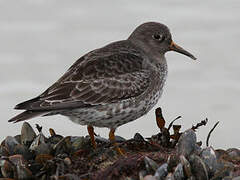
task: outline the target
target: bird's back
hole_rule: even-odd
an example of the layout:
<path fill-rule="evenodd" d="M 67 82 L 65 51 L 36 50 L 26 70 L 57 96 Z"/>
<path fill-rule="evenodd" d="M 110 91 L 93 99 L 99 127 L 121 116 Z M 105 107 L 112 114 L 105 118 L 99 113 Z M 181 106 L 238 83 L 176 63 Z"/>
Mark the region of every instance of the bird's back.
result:
<path fill-rule="evenodd" d="M 33 112 L 47 112 L 52 113 L 51 111 L 57 112 L 64 109 L 87 108 L 94 106 L 99 106 L 111 103 L 114 103 L 129 99 L 134 99 L 143 93 L 149 87 L 151 71 L 145 67 L 146 59 L 145 60 L 142 52 L 130 42 L 127 40 L 112 43 L 102 48 L 90 52 L 78 59 L 59 80 L 40 95 L 32 99 L 19 104 L 14 109 L 22 109 Z"/>

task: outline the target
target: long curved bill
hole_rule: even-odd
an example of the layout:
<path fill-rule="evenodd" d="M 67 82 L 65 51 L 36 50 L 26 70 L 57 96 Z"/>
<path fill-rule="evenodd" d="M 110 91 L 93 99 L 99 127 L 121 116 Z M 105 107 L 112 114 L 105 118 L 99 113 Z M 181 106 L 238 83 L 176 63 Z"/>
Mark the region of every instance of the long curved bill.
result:
<path fill-rule="evenodd" d="M 178 52 L 187 56 L 193 59 L 194 60 L 198 59 L 192 55 L 192 54 L 185 50 L 181 47 L 177 45 L 177 44 L 172 41 L 170 45 L 170 50 Z"/>

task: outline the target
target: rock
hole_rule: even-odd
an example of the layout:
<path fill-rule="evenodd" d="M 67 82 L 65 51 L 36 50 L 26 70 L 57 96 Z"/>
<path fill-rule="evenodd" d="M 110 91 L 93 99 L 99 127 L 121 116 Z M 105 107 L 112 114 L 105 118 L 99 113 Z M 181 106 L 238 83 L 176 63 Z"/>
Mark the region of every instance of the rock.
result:
<path fill-rule="evenodd" d="M 195 180 L 197 179 L 193 176 L 191 176 L 191 177 L 186 180 Z"/>
<path fill-rule="evenodd" d="M 33 151 L 35 151 L 35 150 L 40 144 L 45 143 L 46 139 L 44 135 L 41 133 L 33 140 L 33 141 L 30 146 L 29 149 Z"/>
<path fill-rule="evenodd" d="M 8 150 L 5 146 L 1 145 L 0 148 L 0 156 L 9 156 L 9 154 L 10 154 Z"/>
<path fill-rule="evenodd" d="M 183 166 L 184 175 L 188 178 L 192 177 L 191 166 L 187 159 L 182 155 L 180 157 L 180 161 Z"/>
<path fill-rule="evenodd" d="M 135 133 L 134 138 L 133 136 L 134 140 L 139 141 L 145 141 L 143 137 L 140 133 Z"/>
<path fill-rule="evenodd" d="M 71 153 L 72 147 L 71 141 L 71 137 L 70 136 L 66 136 L 68 137 L 65 137 L 55 145 L 53 147 L 54 152 L 55 150 L 55 155 L 66 153 Z"/>
<path fill-rule="evenodd" d="M 222 169 L 218 169 L 215 173 L 213 177 L 212 176 L 211 180 L 217 180 L 221 179 L 221 180 L 225 177 L 230 176 L 230 173 L 233 168 L 233 167 L 226 165 L 224 165 Z"/>
<path fill-rule="evenodd" d="M 227 176 L 221 179 L 222 180 L 233 180 L 233 177 L 229 176 Z"/>
<path fill-rule="evenodd" d="M 127 177 L 123 180 L 135 180 L 130 177 Z M 65 176 L 70 179 L 70 178 L 73 179 L 74 179 L 74 176 L 70 177 L 71 176 Z M 75 179 L 79 178 L 77 177 L 76 175 Z M 140 180 L 144 180 L 142 179 L 144 178 L 140 179 Z"/>
<path fill-rule="evenodd" d="M 55 134 L 56 135 L 54 135 L 49 138 L 48 137 L 47 143 L 52 146 L 56 144 L 61 140 L 63 139 L 63 136 Z"/>
<path fill-rule="evenodd" d="M 214 149 L 212 147 L 208 147 L 204 149 L 203 150 L 200 155 L 200 156 L 206 165 L 208 172 L 209 177 L 212 177 L 214 174 L 217 168 L 217 161 Z"/>
<path fill-rule="evenodd" d="M 32 159 L 33 155 L 26 146 L 22 145 L 23 144 L 19 144 L 15 146 L 14 150 L 14 154 L 19 154 L 23 155 L 24 159 L 28 160 Z"/>
<path fill-rule="evenodd" d="M 36 134 L 30 124 L 26 122 L 24 122 L 22 126 L 21 133 L 21 144 L 26 145 L 28 147 L 29 147 L 34 139 L 35 139 L 36 135 Z"/>
<path fill-rule="evenodd" d="M 183 156 L 187 157 L 195 151 L 196 145 L 196 136 L 195 132 L 191 129 L 187 130 L 180 136 L 180 137 L 178 142 L 176 146 L 178 155 L 185 155 Z"/>
<path fill-rule="evenodd" d="M 184 176 L 183 165 L 180 163 L 179 163 L 176 168 L 173 174 L 175 180 L 184 180 Z"/>
<path fill-rule="evenodd" d="M 142 180 L 143 180 L 144 177 L 147 176 L 147 171 L 143 170 L 142 169 L 139 173 L 139 179 Z"/>
<path fill-rule="evenodd" d="M 178 180 L 176 179 L 175 179 L 174 175 L 172 173 L 168 173 L 168 174 L 165 179 L 166 180 Z"/>
<path fill-rule="evenodd" d="M 120 136 L 115 136 L 115 142 L 120 143 L 126 141 L 126 139 Z"/>
<path fill-rule="evenodd" d="M 203 149 L 198 145 L 196 144 L 194 149 L 194 153 L 198 155 L 200 155 L 200 153 L 201 153 Z"/>
<path fill-rule="evenodd" d="M 17 169 L 17 174 L 18 180 L 20 180 L 33 179 L 32 174 L 32 173 L 29 169 L 24 166 L 20 165 L 18 165 L 16 169 Z"/>
<path fill-rule="evenodd" d="M 175 155 L 170 155 L 168 158 L 167 162 L 168 166 L 168 171 L 170 172 L 174 172 L 174 170 L 178 164 L 179 162 L 179 157 L 178 157 Z"/>
<path fill-rule="evenodd" d="M 40 172 L 42 167 L 43 167 L 42 164 L 38 163 L 34 161 L 31 163 L 30 163 L 28 167 L 30 171 L 31 171 L 33 175 L 35 175 Z"/>
<path fill-rule="evenodd" d="M 217 149 L 216 151 L 215 149 L 216 158 L 219 159 L 226 154 L 228 153 L 224 150 L 222 149 Z"/>
<path fill-rule="evenodd" d="M 42 143 L 40 144 L 36 147 L 34 151 L 35 153 L 35 155 L 46 154 L 50 154 L 51 153 L 51 149 L 49 145 L 50 144 Z"/>
<path fill-rule="evenodd" d="M 9 161 L 4 159 L 0 159 L 0 162 L 1 172 L 3 176 L 3 177 L 8 178 L 13 178 L 14 176 L 14 165 L 10 162 Z"/>
<path fill-rule="evenodd" d="M 78 150 L 83 148 L 86 143 L 88 143 L 88 139 L 86 142 L 86 137 L 85 139 L 82 135 L 82 137 L 79 137 L 75 138 L 73 142 L 72 143 L 72 147 L 74 152 Z"/>
<path fill-rule="evenodd" d="M 110 140 L 107 139 L 99 136 L 95 136 L 95 141 L 101 143 L 110 143 Z M 86 139 L 86 138 L 85 137 L 85 139 Z"/>
<path fill-rule="evenodd" d="M 240 180 L 240 176 L 232 178 L 232 180 Z"/>
<path fill-rule="evenodd" d="M 168 169 L 167 171 L 168 167 L 168 164 L 166 163 L 162 164 L 156 171 L 154 176 L 155 176 L 157 180 L 164 180 L 168 173 Z"/>
<path fill-rule="evenodd" d="M 144 177 L 143 180 L 156 180 L 156 178 L 155 177 L 151 175 L 148 175 Z"/>
<path fill-rule="evenodd" d="M 19 144 L 15 138 L 11 136 L 7 136 L 5 140 L 5 146 L 10 154 L 12 155 L 14 152 L 14 150 L 15 146 Z"/>
<path fill-rule="evenodd" d="M 146 168 L 146 170 L 149 172 L 147 173 L 155 172 L 158 168 L 158 164 L 154 161 L 146 156 L 145 155 L 144 160 Z"/>
<path fill-rule="evenodd" d="M 14 136 L 14 137 L 20 145 L 21 143 L 21 135 L 18 135 Z"/>
<path fill-rule="evenodd" d="M 167 147 L 169 146 L 170 140 L 170 134 L 167 128 L 163 127 L 161 130 L 160 143 L 162 146 Z"/>
<path fill-rule="evenodd" d="M 236 148 L 230 148 L 226 150 L 226 151 L 230 158 L 234 159 L 235 160 L 240 160 L 240 150 Z"/>
<path fill-rule="evenodd" d="M 52 155 L 46 154 L 40 154 L 36 156 L 35 161 L 36 162 L 43 165 L 49 160 L 53 159 L 54 157 Z"/>
<path fill-rule="evenodd" d="M 170 138 L 174 138 L 175 142 L 169 141 L 170 135 L 168 128 L 162 128 L 160 133 L 149 138 L 144 139 L 138 132 L 130 139 L 119 145 L 125 151 L 125 156 L 121 156 L 115 153 L 113 144 L 107 139 L 99 136 L 95 136 L 97 147 L 95 150 L 92 146 L 90 136 L 83 137 L 77 136 L 70 136 L 64 137 L 55 133 L 54 129 L 50 129 L 51 136 L 46 138 L 43 134 L 40 127 L 40 132 L 37 136 L 31 127 L 28 123 L 23 123 L 21 135 L 9 136 L 0 144 L 0 179 L 80 179 L 116 179 L 131 180 L 135 179 L 146 180 L 181 180 L 185 179 L 189 180 L 202 179 L 221 180 L 219 179 L 227 180 L 236 177 L 235 180 L 239 180 L 240 170 L 240 150 L 235 148 L 231 148 L 226 151 L 222 150 L 218 150 L 214 151 L 213 147 L 201 148 L 201 145 L 196 143 L 196 135 L 194 131 L 190 129 L 183 133 L 178 131 L 180 126 L 175 126 L 174 133 Z M 126 140 L 118 135 L 116 139 L 119 143 Z"/>
<path fill-rule="evenodd" d="M 192 154 L 189 159 L 189 160 L 191 167 L 192 173 L 196 178 L 198 180 L 207 180 L 209 179 L 208 176 L 207 168 L 205 164 L 202 159 L 198 156 L 194 154 Z"/>
<path fill-rule="evenodd" d="M 28 162 L 26 161 L 22 155 L 19 154 L 15 155 L 9 156 L 9 161 L 10 161 L 16 166 L 22 165 L 27 166 Z"/>

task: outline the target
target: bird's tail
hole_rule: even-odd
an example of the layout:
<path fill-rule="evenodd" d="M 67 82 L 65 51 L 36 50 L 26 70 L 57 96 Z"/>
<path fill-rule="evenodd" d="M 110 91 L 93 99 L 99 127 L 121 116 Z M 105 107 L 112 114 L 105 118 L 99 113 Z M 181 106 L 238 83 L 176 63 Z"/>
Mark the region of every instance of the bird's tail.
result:
<path fill-rule="evenodd" d="M 35 111 L 27 110 L 23 112 L 14 117 L 9 120 L 8 121 L 8 122 L 12 122 L 17 123 L 17 122 L 27 120 L 35 117 L 44 115 L 48 113 L 47 111 Z"/>

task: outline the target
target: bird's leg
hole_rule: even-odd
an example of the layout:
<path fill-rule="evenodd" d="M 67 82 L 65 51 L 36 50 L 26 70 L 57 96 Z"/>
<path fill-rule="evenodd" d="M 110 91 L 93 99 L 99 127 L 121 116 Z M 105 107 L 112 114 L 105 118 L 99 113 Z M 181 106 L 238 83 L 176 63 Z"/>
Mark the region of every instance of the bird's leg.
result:
<path fill-rule="evenodd" d="M 94 136 L 94 130 L 93 126 L 89 125 L 87 127 L 88 131 L 91 141 L 93 148 L 96 149 L 96 144 Z"/>
<path fill-rule="evenodd" d="M 117 152 L 119 154 L 123 156 L 124 154 L 124 152 L 120 149 L 115 141 L 115 136 L 114 132 L 115 134 L 115 129 L 111 128 L 113 129 L 110 129 L 109 135 L 109 139 L 111 142 L 112 144 L 113 142 L 113 146 L 114 145 Z"/>

